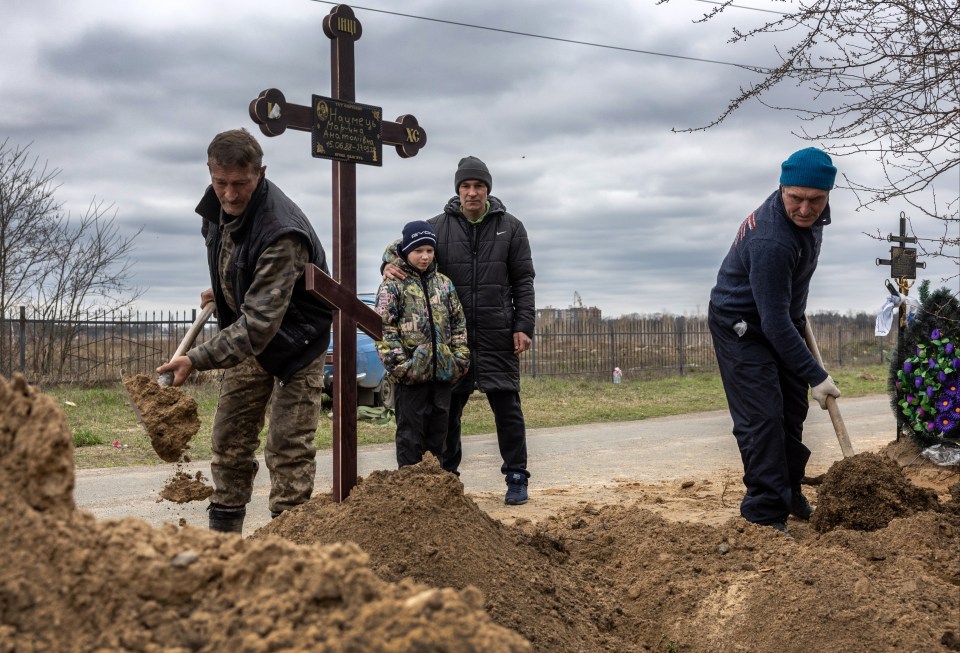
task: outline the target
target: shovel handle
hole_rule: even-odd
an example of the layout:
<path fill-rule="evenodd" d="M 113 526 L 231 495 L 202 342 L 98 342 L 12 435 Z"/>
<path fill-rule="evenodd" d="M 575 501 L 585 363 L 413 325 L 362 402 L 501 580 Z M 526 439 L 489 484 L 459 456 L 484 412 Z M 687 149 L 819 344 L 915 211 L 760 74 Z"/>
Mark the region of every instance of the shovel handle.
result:
<path fill-rule="evenodd" d="M 211 301 L 204 306 L 196 319 L 190 327 L 174 353 L 172 358 L 184 355 L 193 343 L 199 333 L 215 309 L 215 303 Z"/>
<path fill-rule="evenodd" d="M 213 313 L 215 309 L 215 303 L 211 301 L 204 306 L 196 319 L 190 327 L 171 358 L 172 359 L 183 355 L 188 350 L 207 321 Z M 165 372 L 158 377 L 158 385 L 162 387 L 169 387 L 173 382 L 173 372 Z"/>
<path fill-rule="evenodd" d="M 829 395 L 826 399 L 826 406 L 838 440 L 842 453 L 845 458 L 850 457 L 854 455 L 854 451 L 837 404 L 836 398 Z M 823 361 L 809 321 L 805 322 L 805 329 L 804 338 L 809 349 L 820 366 L 823 367 Z"/>

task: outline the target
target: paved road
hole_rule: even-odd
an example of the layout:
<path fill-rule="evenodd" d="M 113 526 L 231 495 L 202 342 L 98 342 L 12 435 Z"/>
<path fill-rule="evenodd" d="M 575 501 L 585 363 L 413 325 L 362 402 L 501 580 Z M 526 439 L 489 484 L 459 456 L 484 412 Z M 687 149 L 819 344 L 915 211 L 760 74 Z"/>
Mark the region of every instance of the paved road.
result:
<path fill-rule="evenodd" d="M 531 502 L 536 502 L 537 492 L 547 488 L 603 485 L 623 481 L 652 482 L 695 477 L 700 473 L 740 469 L 740 457 L 731 432 L 732 423 L 726 410 L 689 415 L 625 422 L 530 430 L 528 434 Z M 135 516 L 153 525 L 179 522 L 181 518 L 194 526 L 206 527 L 205 502 L 175 504 L 160 499 L 159 493 L 176 469 L 171 465 L 84 470 L 77 471 L 75 497 L 78 506 L 93 513 L 99 520 Z M 896 437 L 896 421 L 885 395 L 841 400 L 839 404 L 855 452 L 877 451 Z M 466 436 L 461 476 L 466 493 L 499 492 L 505 489 L 495 435 Z M 829 416 L 814 405 L 806 424 L 805 441 L 812 451 L 808 474 L 820 474 L 842 456 Z M 268 476 L 262 460 L 244 530 L 248 533 L 268 522 Z M 393 444 L 360 447 L 358 454 L 358 473 L 361 477 L 379 469 L 394 469 L 396 464 Z M 329 451 L 318 454 L 317 490 L 327 493 L 332 486 L 332 458 Z M 209 478 L 209 462 L 186 464 L 183 469 L 191 474 L 200 469 Z"/>

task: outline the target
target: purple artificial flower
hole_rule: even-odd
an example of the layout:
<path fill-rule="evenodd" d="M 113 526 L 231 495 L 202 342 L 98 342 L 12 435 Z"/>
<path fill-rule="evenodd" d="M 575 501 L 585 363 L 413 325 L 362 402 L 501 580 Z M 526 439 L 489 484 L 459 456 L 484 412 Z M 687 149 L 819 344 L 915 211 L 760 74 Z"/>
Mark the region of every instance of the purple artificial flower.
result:
<path fill-rule="evenodd" d="M 908 405 L 914 403 L 915 399 L 914 395 L 910 394 L 909 393 L 906 397 L 906 402 L 907 400 Z"/>
<path fill-rule="evenodd" d="M 915 387 L 919 389 L 920 388 L 924 385 L 924 380 L 922 376 L 916 376 L 915 379 L 914 383 Z"/>
<path fill-rule="evenodd" d="M 918 357 L 922 356 L 922 350 L 919 346 L 917 347 L 916 348 L 916 356 Z"/>
<path fill-rule="evenodd" d="M 936 428 L 934 422 L 930 422 L 926 424 L 926 430 L 928 431 L 932 431 Z"/>
<path fill-rule="evenodd" d="M 959 368 L 960 368 L 960 358 L 956 357 L 952 359 L 951 364 L 951 368 L 952 366 L 955 370 Z"/>
<path fill-rule="evenodd" d="M 939 329 L 934 329 L 931 333 L 931 339 L 933 340 L 937 340 L 941 337 L 941 333 Z"/>
<path fill-rule="evenodd" d="M 926 415 L 926 414 L 923 408 L 918 408 L 917 411 L 917 415 L 920 417 L 922 417 Z"/>
<path fill-rule="evenodd" d="M 955 347 L 954 347 L 953 343 L 947 343 L 945 346 L 945 353 L 948 355 L 952 355 L 954 351 Z"/>
<path fill-rule="evenodd" d="M 910 361 L 905 361 L 903 365 L 903 370 L 908 373 L 912 372 L 913 370 L 913 363 Z"/>
<path fill-rule="evenodd" d="M 937 366 L 937 362 L 935 358 L 931 357 L 928 361 L 928 369 L 933 369 Z"/>
<path fill-rule="evenodd" d="M 927 386 L 925 391 L 927 396 L 928 397 L 932 399 L 935 393 L 935 388 L 931 386 Z"/>
<path fill-rule="evenodd" d="M 942 384 L 946 382 L 947 376 L 945 372 L 941 370 L 941 371 L 938 372 L 938 382 Z"/>
<path fill-rule="evenodd" d="M 953 430 L 957 425 L 959 421 L 956 416 L 949 413 L 945 413 L 937 416 L 937 426 L 939 427 L 940 431 L 946 433 Z"/>

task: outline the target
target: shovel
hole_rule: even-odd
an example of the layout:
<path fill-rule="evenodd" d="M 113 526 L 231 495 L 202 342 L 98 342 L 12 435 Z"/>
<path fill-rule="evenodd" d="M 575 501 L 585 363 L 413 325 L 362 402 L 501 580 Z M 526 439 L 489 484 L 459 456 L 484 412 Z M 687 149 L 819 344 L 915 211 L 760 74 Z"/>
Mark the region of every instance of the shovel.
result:
<path fill-rule="evenodd" d="M 836 398 L 829 395 L 826 399 L 826 406 L 836 434 L 842 453 L 845 458 L 854 456 L 854 451 L 837 404 Z M 820 366 L 823 367 L 823 361 L 811 327 L 808 320 L 805 325 L 805 333 L 804 335 L 807 346 Z"/>
<path fill-rule="evenodd" d="M 196 319 L 190 327 L 174 353 L 170 360 L 179 356 L 183 356 L 193 343 L 202 328 L 215 309 L 215 303 L 211 301 L 204 306 Z M 170 371 L 159 375 L 157 382 L 160 387 L 167 387 L 171 386 L 174 378 L 174 372 Z"/>

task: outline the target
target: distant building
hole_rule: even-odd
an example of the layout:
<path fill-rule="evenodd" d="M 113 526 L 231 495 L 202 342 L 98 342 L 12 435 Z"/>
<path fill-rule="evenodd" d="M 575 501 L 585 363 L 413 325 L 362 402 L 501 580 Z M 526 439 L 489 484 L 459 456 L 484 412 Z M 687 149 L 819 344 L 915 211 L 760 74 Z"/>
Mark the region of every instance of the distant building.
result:
<path fill-rule="evenodd" d="M 566 308 L 564 309 L 548 306 L 536 310 L 536 317 L 538 325 L 546 326 L 555 322 L 584 322 L 588 323 L 599 322 L 602 320 L 602 311 L 597 307 L 587 307 L 579 306 Z"/>

